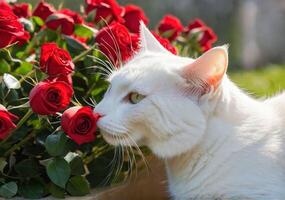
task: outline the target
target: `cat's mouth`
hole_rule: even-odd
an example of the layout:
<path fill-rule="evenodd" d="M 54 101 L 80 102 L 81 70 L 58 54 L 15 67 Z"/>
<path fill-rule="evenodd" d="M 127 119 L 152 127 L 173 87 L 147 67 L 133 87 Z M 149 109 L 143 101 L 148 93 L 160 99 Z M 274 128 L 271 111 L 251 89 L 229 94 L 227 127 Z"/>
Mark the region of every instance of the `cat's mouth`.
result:
<path fill-rule="evenodd" d="M 106 142 L 112 145 L 118 145 L 124 143 L 126 143 L 127 137 L 127 135 L 125 134 L 117 134 L 115 135 L 110 133 L 103 130 L 100 130 L 101 133 L 103 137 Z"/>

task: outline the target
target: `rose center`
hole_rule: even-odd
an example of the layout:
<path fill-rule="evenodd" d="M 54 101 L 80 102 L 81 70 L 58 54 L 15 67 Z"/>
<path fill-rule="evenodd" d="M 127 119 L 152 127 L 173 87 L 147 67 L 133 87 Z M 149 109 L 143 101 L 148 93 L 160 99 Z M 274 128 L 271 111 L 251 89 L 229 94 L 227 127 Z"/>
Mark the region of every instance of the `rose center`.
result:
<path fill-rule="evenodd" d="M 59 92 L 60 91 L 54 90 L 50 90 L 49 92 L 48 90 L 47 96 L 47 100 L 50 102 L 56 103 L 56 104 L 60 103 L 61 98 Z"/>
<path fill-rule="evenodd" d="M 87 134 L 89 130 L 91 127 L 91 123 L 90 118 L 85 116 L 86 117 L 82 117 L 77 120 L 76 125 L 76 130 L 77 134 L 82 135 L 83 135 Z"/>

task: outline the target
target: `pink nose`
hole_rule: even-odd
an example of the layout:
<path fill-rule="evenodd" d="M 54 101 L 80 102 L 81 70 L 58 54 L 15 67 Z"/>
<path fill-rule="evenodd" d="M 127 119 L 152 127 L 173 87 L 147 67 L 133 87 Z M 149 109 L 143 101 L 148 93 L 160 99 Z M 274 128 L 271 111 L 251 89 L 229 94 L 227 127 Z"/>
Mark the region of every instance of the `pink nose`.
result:
<path fill-rule="evenodd" d="M 95 111 L 94 115 L 96 116 L 97 120 L 100 118 L 104 117 L 105 115 L 100 113 L 96 113 Z"/>

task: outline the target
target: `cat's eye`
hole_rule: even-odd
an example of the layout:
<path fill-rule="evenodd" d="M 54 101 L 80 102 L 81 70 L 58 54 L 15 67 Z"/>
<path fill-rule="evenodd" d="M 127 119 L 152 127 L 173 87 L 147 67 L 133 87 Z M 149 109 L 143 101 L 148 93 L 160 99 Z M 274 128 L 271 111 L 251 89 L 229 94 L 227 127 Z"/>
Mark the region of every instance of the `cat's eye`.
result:
<path fill-rule="evenodd" d="M 129 92 L 128 98 L 129 102 L 133 104 L 137 104 L 138 103 L 145 98 L 145 96 L 140 94 L 136 92 L 131 92 L 130 94 Z"/>

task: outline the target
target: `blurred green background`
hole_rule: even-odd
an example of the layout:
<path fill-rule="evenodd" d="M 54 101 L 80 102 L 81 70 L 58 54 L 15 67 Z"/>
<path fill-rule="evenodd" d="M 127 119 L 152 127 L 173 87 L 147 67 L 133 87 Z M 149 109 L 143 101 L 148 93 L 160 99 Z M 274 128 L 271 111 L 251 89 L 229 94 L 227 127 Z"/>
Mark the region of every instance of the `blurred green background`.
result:
<path fill-rule="evenodd" d="M 270 96 L 285 89 L 285 41 L 284 39 L 285 25 L 284 21 L 285 17 L 285 1 L 275 0 L 268 1 L 264 0 L 168 0 L 117 0 L 121 5 L 134 4 L 141 6 L 145 11 L 150 20 L 149 27 L 154 28 L 161 18 L 166 14 L 173 14 L 180 18 L 185 26 L 191 19 L 200 18 L 206 22 L 217 34 L 219 39 L 216 45 L 230 43 L 230 56 L 229 77 L 238 85 L 249 93 L 257 97 Z M 67 7 L 77 11 L 84 12 L 84 0 L 46 0 L 57 7 L 60 6 Z M 35 4 L 40 0 L 19 0 L 19 2 L 29 2 Z"/>

